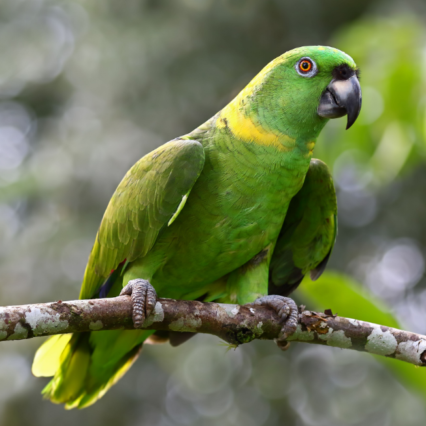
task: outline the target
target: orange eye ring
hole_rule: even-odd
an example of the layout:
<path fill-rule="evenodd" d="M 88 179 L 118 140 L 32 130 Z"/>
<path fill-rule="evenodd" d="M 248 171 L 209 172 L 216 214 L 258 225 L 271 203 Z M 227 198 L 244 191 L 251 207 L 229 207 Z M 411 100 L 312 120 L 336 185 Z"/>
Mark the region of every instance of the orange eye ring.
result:
<path fill-rule="evenodd" d="M 303 59 L 299 64 L 299 68 L 300 72 L 305 73 L 307 73 L 312 70 L 313 66 L 312 62 L 311 61 L 307 59 Z"/>

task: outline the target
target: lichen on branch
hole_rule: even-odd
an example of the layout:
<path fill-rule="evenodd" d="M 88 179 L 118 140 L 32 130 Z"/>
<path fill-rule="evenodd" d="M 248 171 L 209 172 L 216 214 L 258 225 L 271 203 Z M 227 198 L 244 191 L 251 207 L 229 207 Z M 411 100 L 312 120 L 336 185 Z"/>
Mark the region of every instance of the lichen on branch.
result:
<path fill-rule="evenodd" d="M 127 296 L 112 298 L 84 300 L 27 305 L 0 307 L 0 341 L 17 340 L 49 335 L 117 329 L 133 329 L 131 299 Z M 158 299 L 154 312 L 143 323 L 143 328 L 152 330 L 205 333 L 214 335 L 233 345 L 240 345 L 256 339 L 266 339 L 271 340 L 277 338 L 282 326 L 279 318 L 273 310 L 261 305 L 253 305 L 247 306 L 166 299 Z M 426 366 L 426 336 L 358 320 L 333 315 L 329 312 L 321 313 L 304 310 L 299 315 L 297 331 L 287 340 L 356 350 L 398 359 L 419 366 Z"/>

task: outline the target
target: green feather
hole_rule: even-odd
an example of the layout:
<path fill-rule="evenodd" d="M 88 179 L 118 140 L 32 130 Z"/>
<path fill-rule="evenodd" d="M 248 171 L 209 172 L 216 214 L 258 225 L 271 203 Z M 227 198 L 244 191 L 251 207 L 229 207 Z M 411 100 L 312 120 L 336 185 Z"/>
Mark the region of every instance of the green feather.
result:
<path fill-rule="evenodd" d="M 109 275 L 124 259 L 128 263 L 145 254 L 151 249 L 162 227 L 170 221 L 182 202 L 182 197 L 188 194 L 202 170 L 204 162 L 204 150 L 199 142 L 176 140 L 163 145 L 138 161 L 128 172 L 113 195 L 104 215 L 86 270 L 79 298 L 92 298 Z"/>

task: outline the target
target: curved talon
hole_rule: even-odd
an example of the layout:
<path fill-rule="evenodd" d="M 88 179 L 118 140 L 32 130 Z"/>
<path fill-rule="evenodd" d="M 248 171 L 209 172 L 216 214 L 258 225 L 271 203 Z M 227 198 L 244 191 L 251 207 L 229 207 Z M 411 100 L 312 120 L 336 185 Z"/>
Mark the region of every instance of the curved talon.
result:
<path fill-rule="evenodd" d="M 128 281 L 128 284 L 124 287 L 120 293 L 120 295 L 130 295 L 132 299 L 132 304 L 133 310 L 132 314 L 133 322 L 135 328 L 141 328 L 145 320 L 154 310 L 157 300 L 157 295 L 154 288 L 147 280 L 139 279 Z"/>
<path fill-rule="evenodd" d="M 274 340 L 280 348 L 280 349 L 285 350 L 290 346 L 286 339 L 296 331 L 298 323 L 298 308 L 293 299 L 277 295 L 268 295 L 258 299 L 253 303 L 256 304 L 265 305 L 275 310 L 284 324 L 277 339 Z"/>

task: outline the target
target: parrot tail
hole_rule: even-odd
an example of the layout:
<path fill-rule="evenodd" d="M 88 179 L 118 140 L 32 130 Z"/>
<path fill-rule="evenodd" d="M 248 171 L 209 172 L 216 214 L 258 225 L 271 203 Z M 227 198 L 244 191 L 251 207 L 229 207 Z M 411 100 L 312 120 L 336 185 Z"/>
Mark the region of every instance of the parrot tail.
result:
<path fill-rule="evenodd" d="M 127 371 L 138 357 L 142 347 L 143 341 L 151 335 L 154 331 L 136 330 L 114 330 L 91 333 L 79 333 L 54 336 L 48 339 L 38 350 L 35 356 L 32 368 L 33 374 L 38 377 L 53 377 L 42 392 L 45 397 L 55 403 L 64 403 L 66 409 L 77 408 L 84 408 L 94 403 L 106 393 L 108 389 L 118 381 Z"/>

